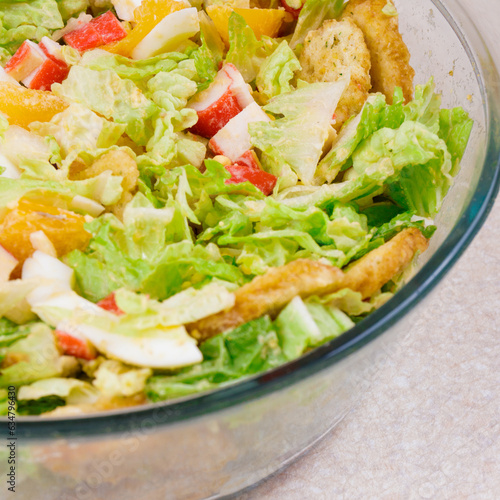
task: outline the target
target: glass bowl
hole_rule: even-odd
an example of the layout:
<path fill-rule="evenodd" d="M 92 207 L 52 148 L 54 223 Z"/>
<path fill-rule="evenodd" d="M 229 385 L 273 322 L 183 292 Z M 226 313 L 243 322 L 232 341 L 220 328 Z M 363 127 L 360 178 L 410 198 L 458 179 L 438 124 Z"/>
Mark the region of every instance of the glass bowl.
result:
<path fill-rule="evenodd" d="M 498 189 L 500 148 L 500 80 L 486 46 L 472 22 L 456 0 L 399 0 L 400 28 L 411 53 L 417 83 L 425 83 L 432 74 L 447 107 L 464 106 L 476 122 L 461 169 L 436 221 L 438 227 L 428 251 L 422 255 L 416 275 L 393 299 L 345 334 L 295 361 L 264 374 L 203 395 L 142 407 L 72 418 L 19 417 L 17 424 L 17 498 L 45 500 L 122 500 L 142 498 L 150 500 L 216 498 L 227 496 L 250 486 L 290 463 L 335 426 L 351 408 L 385 358 L 399 348 L 397 339 L 424 317 L 429 293 L 443 277 L 474 237 L 488 213 Z"/>

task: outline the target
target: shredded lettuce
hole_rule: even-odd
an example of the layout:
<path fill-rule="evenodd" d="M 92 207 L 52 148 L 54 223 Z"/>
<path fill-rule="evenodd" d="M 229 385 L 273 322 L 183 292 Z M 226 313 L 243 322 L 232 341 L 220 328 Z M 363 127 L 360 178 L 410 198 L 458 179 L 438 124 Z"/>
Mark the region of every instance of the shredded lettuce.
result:
<path fill-rule="evenodd" d="M 152 132 L 145 121 L 159 112 L 157 106 L 144 96 L 143 92 L 130 80 L 122 79 L 113 71 L 108 69 L 100 71 L 93 70 L 87 67 L 77 65 L 72 67 L 67 78 L 60 84 L 53 84 L 52 91 L 59 96 L 79 103 L 108 119 L 112 118 L 115 122 L 125 124 L 127 133 L 133 141 L 142 145 L 146 143 Z"/>
<path fill-rule="evenodd" d="M 303 354 L 306 350 L 336 337 L 354 325 L 353 321 L 338 308 L 323 305 L 318 302 L 309 302 L 305 305 L 298 296 L 283 310 L 274 323 L 267 316 L 254 320 L 235 329 L 215 336 L 200 345 L 204 360 L 200 365 L 184 369 L 172 375 L 156 375 L 150 378 L 146 387 L 146 393 L 149 399 L 156 401 L 189 395 L 194 393 L 219 387 L 240 379 L 262 372 L 294 359 Z"/>
<path fill-rule="evenodd" d="M 151 400 L 155 401 L 192 394 L 204 390 L 215 388 L 221 385 L 274 367 L 286 361 L 281 351 L 276 331 L 268 317 L 262 317 L 239 327 L 229 332 L 218 335 L 202 343 L 200 349 L 203 354 L 203 362 L 199 365 L 181 370 L 174 375 L 157 375 L 150 378 L 146 387 L 146 394 Z"/>
<path fill-rule="evenodd" d="M 246 82 L 252 82 L 256 77 L 262 64 L 271 53 L 277 48 L 277 40 L 264 36 L 258 41 L 253 31 L 248 25 L 243 17 L 235 12 L 232 12 L 229 18 L 229 50 L 226 56 L 226 62 L 234 64 L 241 73 Z"/>
<path fill-rule="evenodd" d="M 70 378 L 55 377 L 39 380 L 29 385 L 22 386 L 19 390 L 17 396 L 17 400 L 36 400 L 50 396 L 56 396 L 61 398 L 68 404 L 92 404 L 97 400 L 98 392 L 92 385 L 87 382 L 78 379 Z"/>
<path fill-rule="evenodd" d="M 94 49 L 83 54 L 79 64 L 90 69 L 100 71 L 111 70 L 116 73 L 119 77 L 129 79 L 133 81 L 140 81 L 146 78 L 151 77 L 161 72 L 168 72 L 178 67 L 178 62 L 187 59 L 186 55 L 180 53 L 172 52 L 158 55 L 147 59 L 137 60 L 132 59 L 108 52 L 101 49 Z"/>
<path fill-rule="evenodd" d="M 266 154 L 263 160 L 264 168 L 269 157 L 274 159 L 274 163 L 281 165 L 286 164 L 296 174 L 303 184 L 308 185 L 312 183 L 316 168 L 331 130 L 331 120 L 338 102 L 348 82 L 348 77 L 344 77 L 334 83 L 314 83 L 303 88 L 274 97 L 264 108 L 267 111 L 282 117 L 270 122 L 256 122 L 250 124 L 249 129 L 252 144 Z"/>
<path fill-rule="evenodd" d="M 19 339 L 6 348 L 4 352 L 4 357 L 0 371 L 0 387 L 6 387 L 10 385 L 19 386 L 33 382 L 37 380 L 53 377 L 61 375 L 63 371 L 63 367 L 61 363 L 61 356 L 57 346 L 51 329 L 46 325 L 42 323 L 34 323 L 30 328 L 29 334 L 24 338 Z"/>
<path fill-rule="evenodd" d="M 137 195 L 137 200 L 128 205 L 124 215 L 125 225 L 111 215 L 102 216 L 88 225 L 88 229 L 94 236 L 85 252 L 73 251 L 65 257 L 65 262 L 75 270 L 77 282 L 84 297 L 94 301 L 102 299 L 118 288 L 125 287 L 131 290 L 150 294 L 151 298 L 164 299 L 180 291 L 188 283 L 195 284 L 214 277 L 232 282 L 241 283 L 242 279 L 240 271 L 224 261 L 215 245 L 203 246 L 194 244 L 186 238 L 188 229 L 186 221 L 177 202 L 173 201 L 163 208 L 155 208 L 143 195 Z"/>
<path fill-rule="evenodd" d="M 266 100 L 292 90 L 291 81 L 294 77 L 294 73 L 302 68 L 294 53 L 290 48 L 286 40 L 283 40 L 274 52 L 265 60 L 260 68 L 256 78 L 256 85 L 260 93 Z"/>
<path fill-rule="evenodd" d="M 301 68 L 298 57 L 306 36 L 326 20 L 340 17 L 344 0 L 305 0 L 293 33 L 282 38 L 257 37 L 241 15 L 234 12 L 229 17 L 229 47 L 228 52 L 212 20 L 201 10 L 199 37 L 174 51 L 139 61 L 98 49 L 81 53 L 66 45 L 61 50 L 71 69 L 67 78 L 51 88 L 70 105 L 47 122 L 31 123 L 28 130 L 8 123 L 7 117 L 0 113 L 0 219 L 20 198 L 49 199 L 53 205 L 68 209 L 77 195 L 89 198 L 108 210 L 85 225 L 92 237 L 87 247 L 61 258 L 75 272 L 76 290 L 52 290 L 37 279 L 12 280 L 0 284 L 0 414 L 5 402 L 5 386 L 18 385 L 18 414 L 39 414 L 67 404 L 92 404 L 99 399 L 128 398 L 144 392 L 152 402 L 214 389 L 279 366 L 342 334 L 392 297 L 400 278 L 364 301 L 361 294 L 347 288 L 323 297 L 295 298 L 274 318 L 263 317 L 208 339 L 199 346 L 184 326 L 233 307 L 236 289 L 270 268 L 301 258 L 322 259 L 342 268 L 383 244 L 405 228 L 418 228 L 427 239 L 436 231 L 431 219 L 438 212 L 459 168 L 473 124 L 463 108 L 443 109 L 432 79 L 415 88 L 415 98 L 405 105 L 402 90 L 396 87 L 391 105 L 382 94 L 371 94 L 360 113 L 346 122 L 338 136 L 332 126 L 335 109 L 349 81 L 349 75 L 334 83 L 304 83 L 295 77 Z M 279 177 L 273 195 L 266 197 L 251 182 L 228 183 L 232 176 L 223 164 L 207 157 L 208 141 L 190 132 L 199 115 L 186 105 L 193 96 L 210 86 L 223 62 L 235 64 L 271 121 L 249 124 L 252 145 L 264 170 Z M 92 8 L 95 14 L 111 7 L 108 1 L 89 4 L 87 0 L 30 0 L 27 4 L 13 1 L 3 3 L 0 28 L 0 56 L 3 65 L 25 39 L 37 41 L 64 27 L 68 19 Z M 140 178 L 119 218 L 108 212 L 123 196 L 122 178 L 109 170 L 87 180 L 72 181 L 76 168 L 84 168 L 112 150 L 124 150 L 136 161 Z M 88 363 L 62 354 L 52 328 L 66 328 L 93 344 L 102 355 Z M 112 294 L 121 316 L 105 311 L 94 303 Z M 162 360 L 154 359 L 154 346 L 161 346 Z M 85 379 L 74 379 L 83 367 Z"/>
<path fill-rule="evenodd" d="M 69 18 L 78 16 L 79 13 L 86 11 L 89 6 L 89 0 L 57 0 L 58 8 L 62 18 L 65 23 L 69 20 Z"/>
<path fill-rule="evenodd" d="M 225 49 L 224 44 L 214 24 L 204 11 L 199 12 L 200 24 L 200 36 L 201 46 L 196 50 L 192 52 L 190 56 L 194 61 L 197 73 L 198 89 L 200 91 L 208 87 L 215 77 L 218 71 L 220 62 L 222 62 Z"/>
<path fill-rule="evenodd" d="M 435 215 L 439 209 L 446 194 L 452 182 L 451 172 L 452 168 L 451 156 L 444 141 L 419 122 L 406 121 L 397 130 L 386 128 L 380 129 L 367 139 L 353 154 L 353 170 L 360 175 L 370 175 L 369 172 L 384 169 L 390 174 L 386 180 L 389 196 L 403 206 L 414 211 L 419 215 L 425 217 Z"/>
<path fill-rule="evenodd" d="M 54 0 L 34 0 L 30 2 L 10 2 L 2 3 L 2 25 L 4 29 L 9 30 L 28 25 L 40 28 L 52 29 L 53 30 L 62 28 L 64 24 L 59 11 L 57 2 Z"/>
<path fill-rule="evenodd" d="M 354 325 L 347 315 L 335 308 L 327 308 L 316 302 L 304 303 L 300 297 L 295 297 L 283 310 L 275 320 L 284 354 L 288 360 L 297 358 L 307 350 L 336 337 Z"/>
<path fill-rule="evenodd" d="M 49 122 L 34 122 L 30 124 L 30 129 L 42 137 L 51 136 L 56 140 L 63 158 L 73 153 L 75 155 L 81 152 L 91 153 L 101 148 L 108 148 L 115 145 L 126 129 L 125 124 L 113 123 L 99 116 L 84 106 L 73 102 L 70 106 L 60 113 L 56 114 Z"/>

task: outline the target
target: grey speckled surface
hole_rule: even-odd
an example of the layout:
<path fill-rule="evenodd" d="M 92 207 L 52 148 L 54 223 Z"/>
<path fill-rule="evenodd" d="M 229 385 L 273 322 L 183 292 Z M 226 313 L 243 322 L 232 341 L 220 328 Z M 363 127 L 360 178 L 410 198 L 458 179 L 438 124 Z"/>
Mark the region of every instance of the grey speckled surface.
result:
<path fill-rule="evenodd" d="M 480 232 L 464 255 L 434 292 L 430 312 L 411 336 L 403 340 L 405 349 L 397 351 L 377 374 L 370 391 L 363 396 L 359 404 L 333 432 L 292 466 L 239 498 L 239 500 L 275 500 L 384 498 L 425 499 L 496 499 L 500 497 L 500 200 L 496 201 L 491 214 Z M 489 44 L 500 68 L 500 0 L 463 0 Z"/>

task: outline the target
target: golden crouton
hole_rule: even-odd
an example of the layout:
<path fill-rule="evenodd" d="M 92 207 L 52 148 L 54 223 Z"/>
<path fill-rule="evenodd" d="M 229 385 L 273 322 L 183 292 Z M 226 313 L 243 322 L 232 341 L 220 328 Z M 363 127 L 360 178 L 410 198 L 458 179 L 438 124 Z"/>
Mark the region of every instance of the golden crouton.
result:
<path fill-rule="evenodd" d="M 298 77 L 308 82 L 335 82 L 343 75 L 350 73 L 351 77 L 350 83 L 341 98 L 335 113 L 335 128 L 337 132 L 348 118 L 360 112 L 371 88 L 370 73 L 370 55 L 364 40 L 362 31 L 350 20 L 339 21 L 329 20 L 324 22 L 320 28 L 309 33 L 306 37 L 300 59 L 302 70 Z"/>
<path fill-rule="evenodd" d="M 291 300 L 296 296 L 306 297 L 318 293 L 318 290 L 328 289 L 343 280 L 343 274 L 341 270 L 331 265 L 305 259 L 298 259 L 283 266 L 269 269 L 265 274 L 258 276 L 235 292 L 235 305 L 229 310 L 205 318 L 187 326 L 192 336 L 202 341 L 224 331 L 229 330 L 266 314 L 274 314 L 278 312 Z"/>
<path fill-rule="evenodd" d="M 230 309 L 205 318 L 186 326 L 191 335 L 201 342 L 219 333 L 229 330 L 266 314 L 274 316 L 292 299 L 298 295 L 304 298 L 314 295 L 323 295 L 347 288 L 360 292 L 364 298 L 370 297 L 392 278 L 397 275 L 411 262 L 417 251 L 423 252 L 427 247 L 427 240 L 418 229 L 409 228 L 403 231 L 383 245 L 367 254 L 352 265 L 346 273 L 331 265 L 305 259 L 299 259 L 280 267 L 270 269 L 264 274 L 255 278 L 235 292 L 235 305 Z"/>
<path fill-rule="evenodd" d="M 402 231 L 395 236 L 383 245 L 373 250 L 357 261 L 348 269 L 345 275 L 343 288 L 350 288 L 361 293 L 364 299 L 369 298 L 391 279 L 399 274 L 411 262 L 417 251 L 424 252 L 428 245 L 427 240 L 418 229 L 410 228 Z"/>
<path fill-rule="evenodd" d="M 83 180 L 95 177 L 105 171 L 111 171 L 113 175 L 119 176 L 123 177 L 122 184 L 123 192 L 119 202 L 107 208 L 119 218 L 122 218 L 123 211 L 126 205 L 132 198 L 134 193 L 137 189 L 137 184 L 139 176 L 139 171 L 135 160 L 128 154 L 122 150 L 112 150 L 104 154 L 89 167 L 84 167 L 81 162 L 76 162 L 72 165 L 69 176 L 70 180 Z"/>
<path fill-rule="evenodd" d="M 411 101 L 413 94 L 413 80 L 415 72 L 409 63 L 410 59 L 410 54 L 399 31 L 398 20 L 395 9 L 390 0 L 349 0 L 344 9 L 341 20 L 351 20 L 362 30 L 371 58 L 371 73 L 372 92 L 382 92 L 386 97 L 391 104 L 395 86 L 401 87 L 406 102 Z M 390 8 L 389 13 L 386 7 Z"/>

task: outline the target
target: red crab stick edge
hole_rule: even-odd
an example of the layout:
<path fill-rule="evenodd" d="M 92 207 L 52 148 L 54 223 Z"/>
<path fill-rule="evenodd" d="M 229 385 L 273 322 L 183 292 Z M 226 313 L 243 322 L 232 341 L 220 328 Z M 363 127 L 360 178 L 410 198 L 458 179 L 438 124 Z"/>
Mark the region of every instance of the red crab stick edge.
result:
<path fill-rule="evenodd" d="M 267 196 L 272 193 L 277 181 L 277 177 L 263 170 L 257 157 L 253 150 L 248 150 L 231 165 L 226 166 L 226 168 L 231 174 L 231 178 L 226 180 L 226 184 L 234 184 L 241 183 L 246 181 L 250 182 Z"/>
<path fill-rule="evenodd" d="M 189 102 L 188 106 L 196 111 L 198 115 L 198 121 L 191 129 L 192 132 L 207 138 L 211 138 L 233 118 L 254 101 L 249 88 L 242 76 L 233 64 L 228 63 L 220 70 L 211 85 L 205 90 L 201 92 Z"/>
<path fill-rule="evenodd" d="M 76 335 L 60 330 L 56 329 L 54 333 L 57 339 L 58 343 L 64 354 L 87 360 L 91 360 L 97 358 L 97 352 L 96 350 L 89 341 Z"/>
<path fill-rule="evenodd" d="M 4 67 L 6 73 L 18 81 L 21 81 L 29 75 L 41 65 L 47 57 L 41 48 L 39 48 L 37 44 L 29 40 L 25 40 L 16 52 Z"/>
<path fill-rule="evenodd" d="M 47 37 L 43 37 L 38 45 L 31 41 L 25 41 L 20 47 L 9 61 L 5 67 L 5 71 L 11 76 L 17 80 L 22 82 L 26 87 L 37 90 L 50 90 L 52 84 L 62 82 L 67 76 L 69 71 L 69 67 L 62 59 L 60 45 Z"/>
<path fill-rule="evenodd" d="M 99 47 L 99 46 L 118 41 L 125 37 L 127 33 L 115 15 L 110 10 L 104 14 L 93 19 L 82 27 L 65 35 L 63 38 L 67 44 L 81 52 Z"/>

